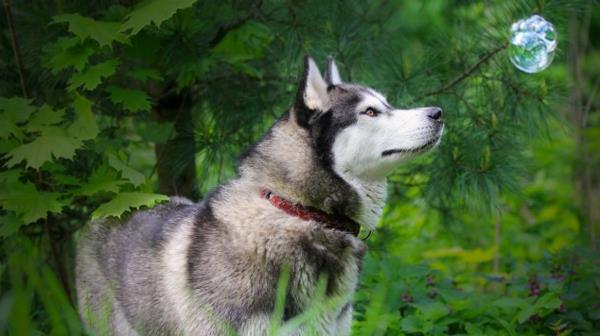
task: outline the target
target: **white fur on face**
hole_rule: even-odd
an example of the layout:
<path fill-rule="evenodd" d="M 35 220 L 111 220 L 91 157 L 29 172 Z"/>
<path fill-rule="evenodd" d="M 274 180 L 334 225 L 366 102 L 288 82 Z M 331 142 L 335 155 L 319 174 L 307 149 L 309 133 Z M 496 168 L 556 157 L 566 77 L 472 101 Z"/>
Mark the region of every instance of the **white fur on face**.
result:
<path fill-rule="evenodd" d="M 365 181 L 376 181 L 384 179 L 399 163 L 421 151 L 434 147 L 440 139 L 443 128 L 428 117 L 429 108 L 421 108 L 405 110 L 393 109 L 389 106 L 382 95 L 374 91 L 364 93 L 362 101 L 358 104 L 356 114 L 370 107 L 382 112 L 377 117 L 370 117 L 363 114 L 358 116 L 358 121 L 340 132 L 333 145 L 334 169 L 338 174 Z M 385 151 L 399 151 L 392 154 L 384 155 Z"/>
<path fill-rule="evenodd" d="M 355 219 L 368 229 L 373 230 L 383 211 L 386 195 L 386 177 L 400 163 L 410 157 L 434 147 L 440 140 L 443 128 L 440 123 L 431 120 L 428 116 L 429 108 L 422 108 L 406 110 L 393 109 L 387 102 L 384 96 L 372 89 L 362 95 L 364 96 L 354 112 L 358 114 L 358 119 L 356 123 L 344 129 L 337 135 L 332 148 L 334 170 L 343 178 L 354 187 L 361 200 L 361 207 Z M 377 117 L 371 117 L 360 113 L 367 110 L 369 107 L 381 112 Z"/>

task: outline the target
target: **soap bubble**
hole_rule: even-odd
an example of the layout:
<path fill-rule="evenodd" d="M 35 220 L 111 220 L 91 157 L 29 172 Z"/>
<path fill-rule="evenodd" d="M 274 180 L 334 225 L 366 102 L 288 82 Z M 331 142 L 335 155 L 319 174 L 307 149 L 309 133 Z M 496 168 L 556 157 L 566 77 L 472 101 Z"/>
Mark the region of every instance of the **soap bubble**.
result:
<path fill-rule="evenodd" d="M 519 69 L 528 73 L 533 73 L 541 71 L 548 67 L 552 63 L 557 45 L 557 36 L 553 25 L 542 17 L 538 15 L 534 15 L 528 18 L 512 23 L 509 53 L 511 62 Z"/>

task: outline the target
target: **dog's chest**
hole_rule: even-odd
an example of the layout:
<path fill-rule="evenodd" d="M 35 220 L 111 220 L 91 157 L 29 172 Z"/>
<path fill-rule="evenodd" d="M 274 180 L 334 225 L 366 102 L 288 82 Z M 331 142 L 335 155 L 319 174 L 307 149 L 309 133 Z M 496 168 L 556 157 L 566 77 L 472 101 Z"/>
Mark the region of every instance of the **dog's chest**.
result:
<path fill-rule="evenodd" d="M 236 274 L 249 281 L 245 282 L 236 281 L 237 285 L 244 283 L 249 287 L 243 292 L 268 298 L 275 301 L 277 284 L 285 274 L 282 270 L 289 266 L 289 275 L 283 316 L 284 322 L 309 311 L 311 318 L 309 323 L 300 327 L 299 334 L 335 335 L 348 335 L 352 315 L 351 300 L 357 285 L 361 263 L 365 250 L 365 243 L 348 233 L 336 230 L 326 229 L 323 224 L 294 217 L 275 207 L 264 199 L 257 198 L 246 202 L 239 201 L 235 204 L 245 204 L 243 208 L 220 207 L 215 209 L 215 215 L 227 228 L 227 248 L 235 257 L 227 261 L 235 260 L 237 265 L 241 259 L 248 267 L 238 268 Z M 251 304 L 248 309 L 258 322 L 247 322 L 240 330 L 254 330 L 266 320 L 271 319 L 271 313 Z M 258 297 L 249 297 L 247 301 L 256 302 Z M 229 265 L 226 269 L 233 269 L 236 265 Z M 263 292 L 255 289 L 262 288 Z"/>
<path fill-rule="evenodd" d="M 328 307 L 317 316 L 308 328 L 313 328 L 317 334 L 330 335 L 346 334 L 350 324 L 352 311 L 351 304 L 352 297 L 357 285 L 361 261 L 364 254 L 365 247 L 363 242 L 348 235 L 342 236 L 336 232 L 325 236 L 323 241 L 316 240 L 304 242 L 293 267 L 289 293 L 285 311 L 286 318 L 292 318 L 296 315 L 318 307 Z"/>

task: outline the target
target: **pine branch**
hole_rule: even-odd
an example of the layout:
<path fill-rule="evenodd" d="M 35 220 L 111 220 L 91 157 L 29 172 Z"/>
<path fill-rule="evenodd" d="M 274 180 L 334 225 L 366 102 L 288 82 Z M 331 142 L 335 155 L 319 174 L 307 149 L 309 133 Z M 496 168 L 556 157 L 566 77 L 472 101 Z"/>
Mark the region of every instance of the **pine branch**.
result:
<path fill-rule="evenodd" d="M 510 88 L 513 92 L 519 96 L 523 96 L 534 99 L 541 103 L 544 103 L 544 97 L 524 88 L 513 82 L 508 79 L 501 77 L 494 77 L 483 75 L 481 77 L 487 80 L 493 81 L 497 81 L 504 84 Z"/>
<path fill-rule="evenodd" d="M 221 42 L 229 32 L 238 28 L 245 24 L 248 20 L 252 19 L 255 11 L 259 12 L 262 5 L 262 0 L 259 0 L 248 12 L 248 14 L 232 22 L 220 27 L 217 32 L 215 36 L 210 40 L 209 44 L 208 44 L 210 48 L 213 48 Z"/>
<path fill-rule="evenodd" d="M 11 0 L 5 0 L 3 1 L 7 21 L 10 33 L 13 52 L 20 80 L 20 84 L 22 92 L 23 97 L 27 99 L 28 95 L 27 89 L 25 83 L 24 68 L 21 55 L 19 44 L 16 35 L 16 33 L 13 21 L 11 6 Z"/>
<path fill-rule="evenodd" d="M 443 85 L 437 89 L 424 94 L 416 98 L 415 101 L 418 101 L 426 97 L 440 94 L 446 92 L 473 74 L 478 68 L 489 60 L 495 55 L 499 52 L 507 48 L 508 42 L 499 46 L 492 50 L 488 53 L 483 56 L 475 63 L 468 68 L 462 73 L 447 83 Z"/>

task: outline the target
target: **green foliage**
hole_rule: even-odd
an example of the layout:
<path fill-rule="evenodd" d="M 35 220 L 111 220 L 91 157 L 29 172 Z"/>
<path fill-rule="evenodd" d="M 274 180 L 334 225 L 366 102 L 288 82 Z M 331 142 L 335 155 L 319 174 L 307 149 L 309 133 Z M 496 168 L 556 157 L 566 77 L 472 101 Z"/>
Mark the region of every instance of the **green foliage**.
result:
<path fill-rule="evenodd" d="M 394 106 L 443 106 L 446 124 L 444 139 L 433 154 L 401 167 L 390 179 L 389 201 L 379 229 L 371 237 L 355 305 L 354 335 L 486 335 L 591 334 L 600 328 L 598 255 L 578 247 L 589 233 L 585 207 L 577 199 L 583 186 L 573 183 L 581 166 L 589 167 L 591 181 L 599 180 L 593 169 L 600 165 L 600 120 L 594 82 L 581 89 L 589 96 L 589 128 L 571 133 L 565 101 L 572 75 L 565 61 L 569 16 L 591 12 L 586 1 L 497 1 L 475 2 L 449 1 L 261 1 L 257 2 L 174 0 L 144 0 L 133 6 L 114 5 L 112 1 L 12 3 L 30 99 L 23 98 L 9 39 L 2 39 L 0 95 L 0 334 L 82 334 L 72 302 L 73 244 L 77 231 L 93 218 L 123 215 L 132 210 L 152 206 L 167 199 L 157 188 L 164 172 L 158 161 L 168 162 L 175 178 L 195 158 L 196 182 L 203 194 L 233 174 L 237 155 L 259 138 L 292 101 L 302 54 L 309 53 L 322 63 L 328 54 L 336 57 L 343 79 L 365 83 L 387 94 Z M 490 55 L 507 41 L 510 23 L 538 11 L 555 24 L 561 38 L 555 64 L 540 74 L 526 75 L 513 68 L 503 51 Z M 280 282 L 270 332 L 285 334 L 349 298 L 327 298 L 324 278 L 313 308 L 288 321 L 282 321 L 286 282 Z M 582 66 L 592 79 L 600 74 L 599 41 L 592 39 Z M 592 36 L 598 36 L 597 9 L 592 10 Z M 491 56 L 468 74 L 464 72 L 487 55 Z M 588 156 L 578 156 L 582 148 L 589 148 Z"/>
<path fill-rule="evenodd" d="M 27 129 L 33 132 L 39 131 L 42 132 L 50 126 L 53 126 L 62 122 L 65 115 L 65 111 L 63 109 L 56 111 L 52 109 L 49 105 L 45 104 L 38 109 L 38 110 L 30 119 L 27 124 Z"/>
<path fill-rule="evenodd" d="M 365 287 L 357 293 L 357 312 L 353 333 L 357 335 L 398 335 L 403 334 L 452 335 L 524 335 L 557 334 L 556 327 L 563 333 L 586 333 L 598 328 L 598 321 L 591 301 L 596 300 L 600 294 L 600 285 L 589 283 L 588 279 L 598 275 L 600 268 L 593 261 L 593 254 L 585 256 L 586 252 L 578 251 L 578 253 L 566 252 L 541 261 L 530 269 L 540 268 L 540 273 L 526 274 L 514 274 L 508 277 L 490 277 L 488 281 L 490 287 L 486 289 L 469 289 L 468 284 L 460 285 L 455 279 L 447 278 L 439 271 L 423 266 L 404 265 L 403 261 L 386 254 L 375 256 L 371 254 L 365 262 L 372 267 L 365 268 L 361 282 Z"/>
<path fill-rule="evenodd" d="M 13 136 L 20 141 L 23 137 L 21 130 L 25 131 L 28 139 L 33 137 L 33 140 L 19 145 L 11 149 L 5 156 L 10 159 L 5 163 L 9 168 L 25 161 L 27 166 L 38 170 L 44 163 L 61 158 L 72 159 L 76 150 L 83 146 L 82 142 L 89 134 L 83 134 L 79 133 L 82 129 L 88 131 L 96 127 L 91 110 L 79 112 L 82 108 L 88 108 L 79 96 L 74 104 L 80 117 L 71 127 L 76 126 L 74 135 L 60 127 L 52 126 L 61 122 L 64 114 L 63 110 L 55 111 L 46 104 L 38 109 L 29 105 L 25 107 L 22 100 L 20 105 L 15 104 L 15 98 L 1 102 L 3 111 L 2 116 L 6 118 L 9 126 L 2 135 L 5 140 Z M 29 121 L 16 132 L 16 125 L 9 122 L 12 121 L 21 123 L 25 122 L 27 117 L 31 117 Z M 79 138 L 78 134 L 84 136 Z"/>
<path fill-rule="evenodd" d="M 137 209 L 143 206 L 153 206 L 157 203 L 163 201 L 167 201 L 168 197 L 164 195 L 133 192 L 123 192 L 118 194 L 115 198 L 108 202 L 103 204 L 92 213 L 92 219 L 101 217 L 114 216 L 118 217 L 131 209 Z"/>
<path fill-rule="evenodd" d="M 113 168 L 120 172 L 122 177 L 127 180 L 135 186 L 139 186 L 145 182 L 145 176 L 141 173 L 130 167 L 126 164 L 121 161 L 114 155 L 109 155 L 108 160 L 108 164 Z"/>
<path fill-rule="evenodd" d="M 159 27 L 166 20 L 175 14 L 177 10 L 189 7 L 194 4 L 197 0 L 174 0 L 170 1 L 152 0 L 146 0 L 137 5 L 133 11 L 127 15 L 126 20 L 122 25 L 120 31 L 130 31 L 130 33 L 134 35 L 149 24 L 153 24 Z"/>
<path fill-rule="evenodd" d="M 7 256 L 3 265 L 7 275 L 13 284 L 9 290 L 3 292 L 2 308 L 12 308 L 8 311 L 3 310 L 3 318 L 8 318 L 9 324 L 0 324 L 3 333 L 22 335 L 40 334 L 44 330 L 53 335 L 79 335 L 83 333 L 83 329 L 79 321 L 78 314 L 73 308 L 56 278 L 52 269 L 39 254 L 39 250 L 25 237 L 19 236 L 3 244 L 2 254 Z M 43 324 L 37 323 L 31 323 L 30 309 L 39 304 L 47 315 L 48 321 Z"/>
<path fill-rule="evenodd" d="M 173 125 L 170 123 L 161 123 L 153 121 L 148 121 L 140 124 L 140 126 L 137 130 L 140 137 L 144 140 L 150 142 L 159 143 L 163 143 L 167 141 L 171 136 L 173 132 Z"/>
<path fill-rule="evenodd" d="M 53 17 L 53 23 L 68 23 L 68 30 L 76 36 L 82 42 L 89 38 L 97 42 L 100 47 L 110 46 L 113 41 L 117 41 L 123 43 L 127 41 L 127 36 L 119 32 L 121 26 L 119 23 L 98 21 L 78 14 L 64 14 Z"/>
<path fill-rule="evenodd" d="M 64 37 L 51 44 L 46 46 L 45 51 L 47 56 L 45 59 L 45 65 L 52 70 L 52 73 L 57 74 L 59 71 L 73 67 L 78 71 L 81 71 L 85 66 L 89 58 L 94 52 L 94 47 L 86 43 L 80 43 L 79 39 L 72 37 Z"/>
<path fill-rule="evenodd" d="M 68 129 L 68 133 L 76 138 L 84 141 L 96 138 L 99 132 L 95 116 L 92 110 L 92 102 L 83 96 L 76 94 L 73 103 L 73 107 L 76 118 Z"/>
<path fill-rule="evenodd" d="M 12 211 L 19 217 L 22 217 L 22 224 L 28 224 L 47 217 L 47 213 L 52 212 L 58 214 L 67 203 L 58 199 L 62 196 L 58 193 L 46 192 L 41 192 L 37 191 L 34 185 L 29 183 L 26 184 L 20 183 L 3 184 L 3 190 L 0 194 L 0 203 L 5 210 Z"/>
<path fill-rule="evenodd" d="M 107 78 L 111 76 L 116 72 L 118 65 L 118 61 L 114 60 L 110 60 L 105 62 L 90 66 L 80 73 L 75 74 L 69 81 L 69 91 L 74 91 L 79 88 L 83 86 L 84 89 L 90 91 L 95 89 L 98 85 L 102 83 L 103 78 Z"/>
<path fill-rule="evenodd" d="M 121 185 L 122 185 L 128 182 L 120 179 L 116 170 L 106 166 L 102 166 L 93 172 L 85 184 L 81 188 L 76 191 L 77 194 L 85 196 L 91 196 L 101 192 L 118 193 Z M 120 212 L 117 216 L 121 214 Z"/>
<path fill-rule="evenodd" d="M 39 168 L 46 162 L 61 158 L 72 159 L 75 154 L 75 150 L 81 147 L 82 143 L 79 140 L 69 136 L 61 128 L 47 128 L 44 134 L 36 138 L 31 142 L 18 146 L 6 154 L 10 159 L 7 163 L 7 167 L 12 167 L 26 160 L 27 167 L 37 169 Z"/>
<path fill-rule="evenodd" d="M 266 49 L 273 39 L 273 35 L 268 26 L 258 22 L 252 21 L 248 21 L 238 28 L 230 31 L 219 44 L 212 49 L 215 57 L 223 61 L 228 63 L 242 72 L 250 76 L 257 77 L 261 76 L 260 70 L 254 68 L 247 64 L 247 62 L 261 57 Z"/>
<path fill-rule="evenodd" d="M 11 122 L 14 125 L 26 121 L 31 114 L 36 111 L 35 107 L 31 106 L 31 100 L 25 99 L 18 97 L 7 98 L 5 97 L 0 97 L 0 110 L 3 116 L 2 120 Z"/>
<path fill-rule="evenodd" d="M 117 87 L 115 86 L 109 86 L 106 90 L 109 94 L 110 100 L 115 103 L 121 104 L 125 110 L 132 112 L 145 111 L 149 111 L 151 106 L 149 98 L 146 93 L 140 90 L 135 90 Z"/>

